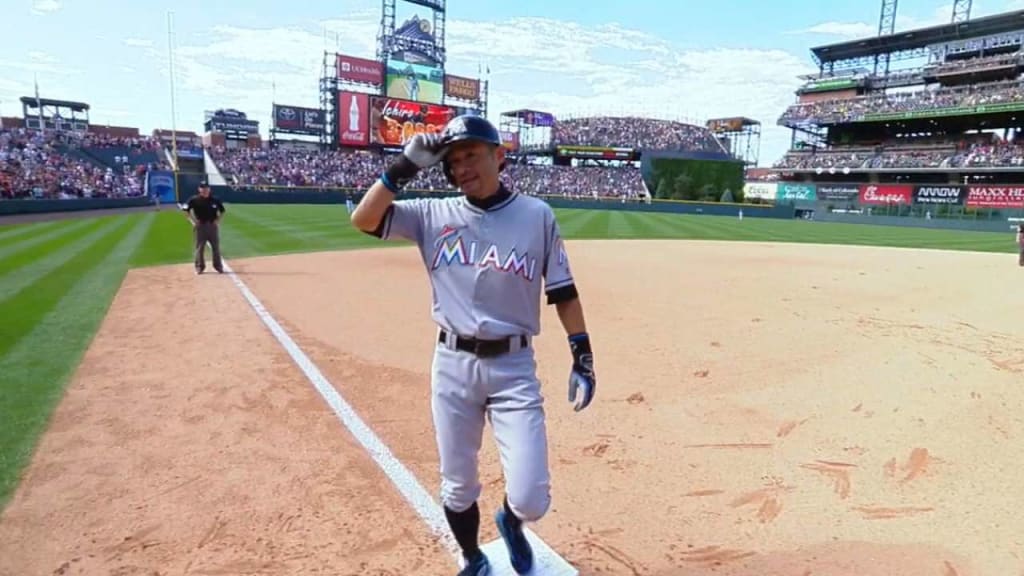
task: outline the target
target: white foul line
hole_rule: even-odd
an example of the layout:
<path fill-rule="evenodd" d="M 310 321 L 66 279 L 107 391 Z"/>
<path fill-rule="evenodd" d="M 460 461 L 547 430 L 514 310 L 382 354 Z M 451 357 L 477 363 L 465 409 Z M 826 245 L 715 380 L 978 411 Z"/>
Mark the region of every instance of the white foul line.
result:
<path fill-rule="evenodd" d="M 291 338 L 238 276 L 225 260 L 223 264 L 224 269 L 260 318 L 345 426 L 370 455 L 397 488 L 402 495 L 461 566 L 463 562 L 461 550 L 450 531 L 442 508 L 404 465 L 397 459 L 383 442 L 357 414 L 311 360 Z M 535 574 L 550 568 L 553 576 L 575 576 L 579 573 L 530 529 L 524 527 L 523 532 L 534 547 Z M 500 538 L 481 547 L 495 560 L 507 553 Z M 504 567 L 492 565 L 492 571 L 498 576 L 505 572 Z"/>
<path fill-rule="evenodd" d="M 461 559 L 461 550 L 451 534 L 441 508 L 407 468 L 395 457 L 389 449 L 342 397 L 316 366 L 283 329 L 242 281 L 237 276 L 228 264 L 223 262 L 225 270 L 262 321 L 266 325 L 345 426 L 371 456 L 432 531 L 456 559 Z"/>

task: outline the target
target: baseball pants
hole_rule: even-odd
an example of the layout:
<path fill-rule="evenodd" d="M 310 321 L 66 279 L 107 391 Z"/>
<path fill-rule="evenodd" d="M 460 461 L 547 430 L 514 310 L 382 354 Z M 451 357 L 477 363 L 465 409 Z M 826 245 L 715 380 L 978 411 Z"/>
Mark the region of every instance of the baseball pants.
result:
<path fill-rule="evenodd" d="M 497 357 L 480 358 L 470 353 L 454 350 L 441 343 L 436 348 L 432 369 L 432 411 L 440 460 L 442 505 L 458 513 L 470 507 L 479 498 L 482 489 L 478 472 L 478 457 L 486 418 L 491 424 L 504 474 L 509 506 L 518 517 L 526 521 L 538 521 L 547 511 L 551 501 L 545 416 L 533 349 L 527 347 Z"/>
<path fill-rule="evenodd" d="M 219 226 L 215 223 L 209 223 L 199 222 L 194 229 L 194 263 L 197 270 L 205 270 L 205 246 L 208 241 L 212 249 L 213 261 L 213 265 L 216 270 L 222 270 L 222 264 L 219 241 Z"/>

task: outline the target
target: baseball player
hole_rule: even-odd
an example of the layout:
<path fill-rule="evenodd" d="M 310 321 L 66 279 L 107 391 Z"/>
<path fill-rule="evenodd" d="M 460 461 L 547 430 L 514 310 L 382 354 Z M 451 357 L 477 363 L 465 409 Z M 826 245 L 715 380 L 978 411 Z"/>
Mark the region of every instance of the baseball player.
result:
<path fill-rule="evenodd" d="M 417 134 L 362 198 L 350 218 L 356 228 L 383 239 L 404 239 L 416 242 L 433 288 L 432 317 L 439 327 L 431 373 L 431 408 L 440 458 L 441 498 L 448 524 L 465 557 L 459 576 L 483 576 L 491 573 L 489 561 L 478 546 L 480 484 L 478 473 L 478 456 L 486 418 L 491 424 L 498 446 L 505 479 L 504 501 L 493 517 L 508 550 L 513 569 L 520 575 L 530 571 L 534 556 L 522 530 L 524 522 L 535 522 L 545 515 L 551 502 L 544 405 L 531 339 L 540 333 L 540 304 L 543 288 L 548 304 L 555 305 L 573 357 L 569 377 L 569 400 L 578 412 L 591 404 L 596 384 L 592 351 L 582 308 L 554 212 L 544 201 L 508 190 L 498 179 L 506 158 L 497 129 L 482 116 L 460 116 L 450 120 L 440 134 Z M 422 170 L 440 163 L 449 181 L 463 192 L 459 197 L 395 200 L 395 195 Z"/>
<path fill-rule="evenodd" d="M 1019 258 L 1018 262 L 1020 266 L 1024 267 L 1024 223 L 1020 223 L 1018 227 L 1016 239 L 1019 249 Z"/>

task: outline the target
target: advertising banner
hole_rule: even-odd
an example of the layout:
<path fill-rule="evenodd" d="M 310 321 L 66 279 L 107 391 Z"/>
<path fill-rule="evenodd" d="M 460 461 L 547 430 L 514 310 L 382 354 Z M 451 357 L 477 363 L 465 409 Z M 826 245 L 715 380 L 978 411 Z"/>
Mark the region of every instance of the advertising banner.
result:
<path fill-rule="evenodd" d="M 777 190 L 777 184 L 773 182 L 746 182 L 744 186 L 744 199 L 748 200 L 755 199 L 769 200 L 772 201 L 776 200 Z"/>
<path fill-rule="evenodd" d="M 302 134 L 318 135 L 323 132 L 325 124 L 323 111 L 316 109 L 283 105 L 274 105 L 274 129 Z"/>
<path fill-rule="evenodd" d="M 359 93 L 339 92 L 338 117 L 339 143 L 343 146 L 365 146 L 369 144 L 370 135 L 369 126 L 369 121 L 371 114 L 368 95 Z"/>
<path fill-rule="evenodd" d="M 474 101 L 479 99 L 480 95 L 480 80 L 451 75 L 445 75 L 444 80 L 444 94 L 449 97 Z"/>
<path fill-rule="evenodd" d="M 911 204 L 913 193 L 913 186 L 909 185 L 896 185 L 879 184 L 875 185 L 860 185 L 860 204 L 875 205 L 900 204 Z"/>
<path fill-rule="evenodd" d="M 519 136 L 517 132 L 503 131 L 499 131 L 502 143 L 505 148 L 510 151 L 514 151 L 518 149 L 519 145 Z"/>
<path fill-rule="evenodd" d="M 816 187 L 814 184 L 792 183 L 777 183 L 777 193 L 776 197 L 778 201 L 816 201 Z"/>
<path fill-rule="evenodd" d="M 444 76 L 443 69 L 436 65 L 415 64 L 390 58 L 387 62 L 386 75 L 386 88 L 385 92 L 388 97 L 427 103 L 440 104 L 442 100 L 444 85 Z"/>
<path fill-rule="evenodd" d="M 383 66 L 378 61 L 338 54 L 337 57 L 337 71 L 339 79 L 355 82 L 367 83 L 377 85 L 382 84 L 384 76 Z"/>
<path fill-rule="evenodd" d="M 442 131 L 445 125 L 454 115 L 454 110 L 450 107 L 388 98 L 370 97 L 370 143 L 390 146 L 401 146 L 418 133 L 432 133 Z"/>
<path fill-rule="evenodd" d="M 632 161 L 638 159 L 637 151 L 631 148 L 615 147 L 581 146 L 574 146 L 565 145 L 556 147 L 556 155 L 577 158 L 588 158 Z"/>
<path fill-rule="evenodd" d="M 855 201 L 858 197 L 860 191 L 858 185 L 843 185 L 819 184 L 817 187 L 817 199 L 824 201 L 833 201 L 848 202 Z"/>
<path fill-rule="evenodd" d="M 161 204 L 177 202 L 175 191 L 175 181 L 173 172 L 167 171 L 151 170 L 147 172 L 144 185 L 146 195 L 151 198 L 156 196 Z"/>
<path fill-rule="evenodd" d="M 228 140 L 246 140 L 250 135 L 259 133 L 259 121 L 249 120 L 245 114 L 237 110 L 231 109 L 219 109 L 214 112 L 208 112 L 204 127 L 207 132 L 222 132 Z"/>
<path fill-rule="evenodd" d="M 914 204 L 939 204 L 962 205 L 965 199 L 965 190 L 963 186 L 955 185 L 919 185 L 914 187 L 913 200 Z"/>
<path fill-rule="evenodd" d="M 982 185 L 980 186 L 969 186 L 966 201 L 966 206 L 996 208 L 1024 208 L 1024 186 L 1004 185 Z"/>
<path fill-rule="evenodd" d="M 526 124 L 530 126 L 541 127 L 553 127 L 555 122 L 554 116 L 550 113 L 528 110 L 521 113 L 519 117 Z"/>

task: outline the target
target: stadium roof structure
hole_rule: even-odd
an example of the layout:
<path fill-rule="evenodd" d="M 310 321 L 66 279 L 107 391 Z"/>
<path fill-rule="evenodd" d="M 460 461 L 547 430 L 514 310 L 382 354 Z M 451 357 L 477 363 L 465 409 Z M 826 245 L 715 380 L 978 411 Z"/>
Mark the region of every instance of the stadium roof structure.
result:
<path fill-rule="evenodd" d="M 38 98 L 38 104 L 44 106 L 52 106 L 64 108 L 68 108 L 76 112 L 82 112 L 90 110 L 90 106 L 86 103 L 42 98 Z M 37 101 L 36 97 L 24 96 L 19 99 L 22 103 L 31 108 L 37 107 Z"/>
<path fill-rule="evenodd" d="M 816 47 L 811 49 L 814 60 L 820 67 L 846 61 L 857 61 L 881 55 L 908 53 L 912 56 L 916 56 L 929 46 L 937 43 L 974 38 L 1024 29 L 1024 10 L 1018 10 L 970 20 L 898 32 L 888 35 L 877 36 Z"/>

